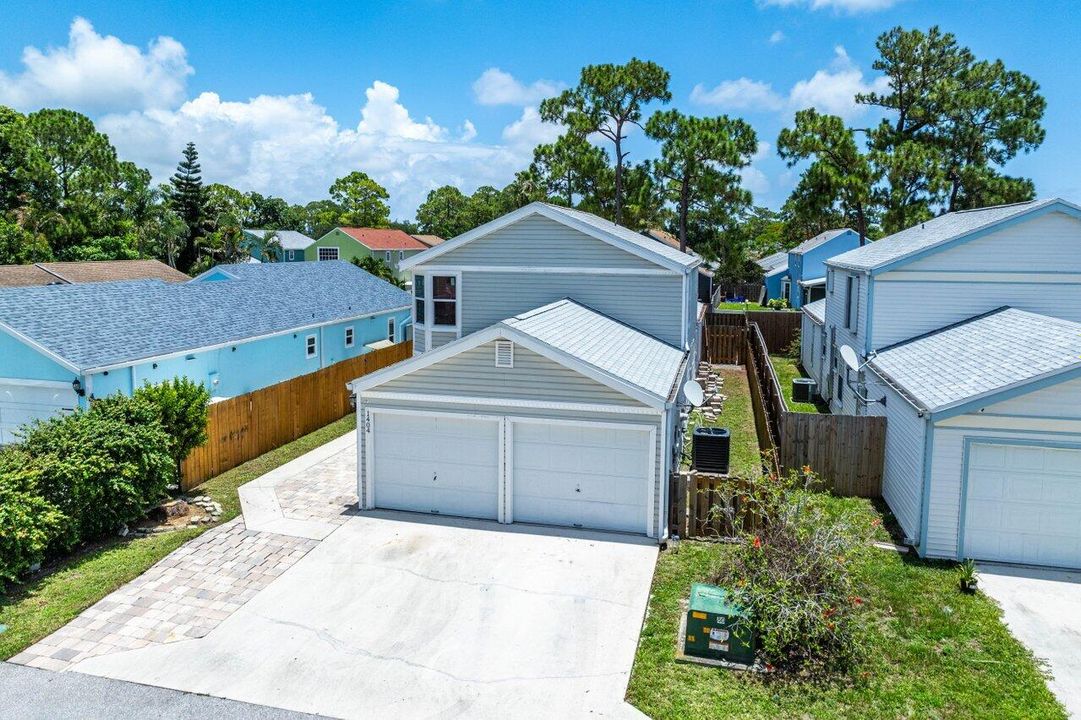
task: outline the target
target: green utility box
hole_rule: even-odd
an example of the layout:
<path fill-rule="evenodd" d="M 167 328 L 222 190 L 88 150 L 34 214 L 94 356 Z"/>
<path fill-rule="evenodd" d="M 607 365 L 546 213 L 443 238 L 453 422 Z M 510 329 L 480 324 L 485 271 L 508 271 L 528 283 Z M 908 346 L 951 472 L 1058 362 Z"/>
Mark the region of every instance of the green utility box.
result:
<path fill-rule="evenodd" d="M 697 583 L 692 586 L 686 622 L 685 655 L 748 665 L 754 664 L 756 648 L 753 632 L 743 621 L 746 617 L 746 613 L 729 602 L 728 593 L 722 588 L 705 584 Z"/>

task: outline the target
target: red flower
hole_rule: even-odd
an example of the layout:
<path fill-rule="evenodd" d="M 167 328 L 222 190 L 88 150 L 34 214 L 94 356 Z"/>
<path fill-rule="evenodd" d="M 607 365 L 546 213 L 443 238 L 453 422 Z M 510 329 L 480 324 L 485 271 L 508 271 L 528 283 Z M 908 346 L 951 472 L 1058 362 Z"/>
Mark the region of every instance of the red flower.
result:
<path fill-rule="evenodd" d="M 836 609 L 832 608 L 827 608 L 823 613 L 823 617 L 826 618 L 832 617 L 836 613 Z"/>
<path fill-rule="evenodd" d="M 859 606 L 863 604 L 863 599 L 857 596 L 853 596 L 850 598 L 854 605 Z"/>
<path fill-rule="evenodd" d="M 762 543 L 759 537 L 755 535 L 753 542 L 753 547 L 757 549 L 761 548 Z"/>

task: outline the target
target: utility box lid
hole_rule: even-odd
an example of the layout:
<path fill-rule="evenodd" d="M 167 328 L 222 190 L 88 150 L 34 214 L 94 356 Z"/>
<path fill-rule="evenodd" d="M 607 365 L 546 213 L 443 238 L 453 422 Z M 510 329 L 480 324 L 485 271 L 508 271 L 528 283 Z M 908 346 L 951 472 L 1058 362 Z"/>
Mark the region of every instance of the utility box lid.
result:
<path fill-rule="evenodd" d="M 689 611 L 710 613 L 724 616 L 747 617 L 745 611 L 730 602 L 727 591 L 719 587 L 702 583 L 696 583 L 692 585 L 689 602 Z"/>

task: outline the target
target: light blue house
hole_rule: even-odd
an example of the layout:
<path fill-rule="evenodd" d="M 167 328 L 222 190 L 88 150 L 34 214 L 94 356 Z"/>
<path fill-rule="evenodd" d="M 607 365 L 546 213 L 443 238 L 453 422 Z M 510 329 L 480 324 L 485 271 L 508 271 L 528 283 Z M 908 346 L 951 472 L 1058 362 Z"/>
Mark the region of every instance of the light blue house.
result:
<path fill-rule="evenodd" d="M 225 398 L 253 391 L 405 339 L 409 335 L 411 296 L 345 261 L 315 263 L 236 264 L 217 267 L 187 283 L 173 284 L 150 280 L 0 289 L 0 442 L 12 442 L 14 430 L 23 423 L 117 392 L 129 394 L 140 385 L 183 376 L 205 384 L 215 398 Z"/>
<path fill-rule="evenodd" d="M 244 229 L 243 233 L 247 242 L 247 247 L 253 259 L 262 262 L 266 261 L 257 245 L 257 241 L 263 239 L 268 232 L 275 232 L 282 249 L 279 256 L 272 261 L 277 262 L 301 262 L 305 260 L 305 250 L 314 243 L 314 239 L 297 231 L 289 230 L 281 230 L 273 231 L 261 229 Z"/>
<path fill-rule="evenodd" d="M 822 233 L 785 252 L 776 253 L 757 261 L 764 273 L 765 301 L 776 298 L 785 298 L 793 308 L 800 308 L 805 304 L 822 299 L 825 295 L 826 271 L 825 260 L 860 246 L 859 234 L 850 229 L 834 229 Z"/>

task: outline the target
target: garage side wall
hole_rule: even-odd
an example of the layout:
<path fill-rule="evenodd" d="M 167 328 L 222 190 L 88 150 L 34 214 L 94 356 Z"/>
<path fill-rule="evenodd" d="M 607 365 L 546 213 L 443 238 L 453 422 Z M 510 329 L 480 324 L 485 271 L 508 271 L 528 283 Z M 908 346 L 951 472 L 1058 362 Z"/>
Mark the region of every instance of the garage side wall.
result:
<path fill-rule="evenodd" d="M 883 496 L 904 532 L 907 538 L 919 539 L 922 507 L 923 469 L 927 421 L 920 417 L 916 409 L 898 393 L 880 380 L 873 372 L 866 372 L 868 378 L 867 395 L 871 400 L 885 396 L 887 404 L 873 403 L 867 404 L 867 414 L 873 416 L 883 416 L 887 418 L 882 489 Z"/>
<path fill-rule="evenodd" d="M 929 516 L 926 555 L 932 557 L 958 558 L 963 550 L 959 547 L 962 507 L 962 492 L 966 438 L 991 441 L 998 440 L 1021 441 L 1034 444 L 1081 445 L 1081 380 L 1072 380 L 982 408 L 971 413 L 936 422 L 934 428 Z"/>

